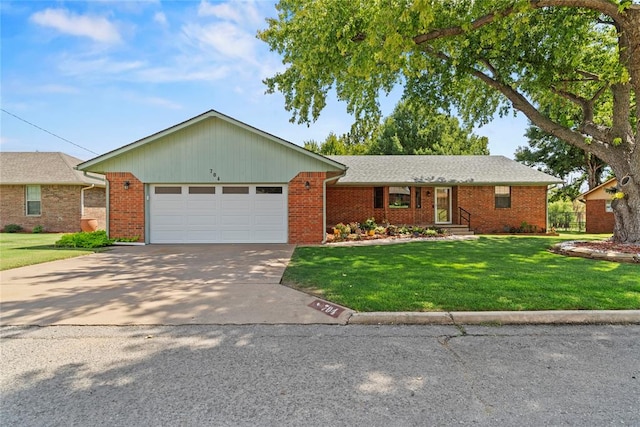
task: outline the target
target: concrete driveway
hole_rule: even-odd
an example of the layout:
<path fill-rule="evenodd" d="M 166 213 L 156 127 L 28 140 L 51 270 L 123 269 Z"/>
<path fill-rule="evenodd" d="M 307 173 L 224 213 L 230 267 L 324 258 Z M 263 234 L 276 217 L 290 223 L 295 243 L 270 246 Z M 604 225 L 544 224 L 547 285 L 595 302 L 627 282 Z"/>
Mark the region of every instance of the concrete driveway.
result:
<path fill-rule="evenodd" d="M 278 284 L 295 246 L 282 244 L 235 244 L 231 245 L 159 245 L 115 247 L 107 252 L 9 270 L 0 272 L 0 325 L 168 325 L 191 324 L 345 324 L 351 313 L 348 309 L 335 318 L 319 310 L 323 306 L 310 307 L 317 298 Z"/>

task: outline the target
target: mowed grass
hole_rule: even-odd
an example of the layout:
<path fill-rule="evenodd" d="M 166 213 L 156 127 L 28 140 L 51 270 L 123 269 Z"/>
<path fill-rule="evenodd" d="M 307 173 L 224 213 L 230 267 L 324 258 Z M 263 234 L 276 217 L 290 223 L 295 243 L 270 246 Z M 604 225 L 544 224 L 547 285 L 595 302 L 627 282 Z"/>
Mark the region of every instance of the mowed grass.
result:
<path fill-rule="evenodd" d="M 361 312 L 376 311 L 480 311 L 499 310 L 516 311 L 523 310 L 640 309 L 640 265 L 567 257 L 551 253 L 546 249 L 559 241 L 609 236 L 562 235 L 557 237 L 483 236 L 476 240 L 411 242 L 393 245 L 350 247 L 325 246 L 297 248 L 283 279 L 284 283 L 318 295 L 325 299 Z"/>
<path fill-rule="evenodd" d="M 59 240 L 62 234 L 52 234 L 0 233 L 0 270 L 4 270 L 51 261 L 75 257 L 95 252 L 94 250 L 80 249 L 58 248 L 54 247 L 54 243 Z"/>

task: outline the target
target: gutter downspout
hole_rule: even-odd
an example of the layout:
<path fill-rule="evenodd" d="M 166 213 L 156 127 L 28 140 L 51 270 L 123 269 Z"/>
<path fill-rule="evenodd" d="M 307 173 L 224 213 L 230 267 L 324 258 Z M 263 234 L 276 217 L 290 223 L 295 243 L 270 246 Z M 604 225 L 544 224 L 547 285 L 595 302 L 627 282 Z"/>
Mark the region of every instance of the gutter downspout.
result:
<path fill-rule="evenodd" d="M 84 191 L 87 190 L 95 188 L 95 184 L 90 185 L 92 186 L 82 188 L 81 191 L 81 218 L 83 218 L 85 213 L 85 208 L 84 201 L 85 197 L 84 196 Z"/>
<path fill-rule="evenodd" d="M 326 230 L 327 226 L 326 217 L 326 183 L 331 180 L 338 180 L 346 175 L 348 167 L 339 175 L 327 178 L 323 180 L 323 228 L 322 232 L 323 234 L 323 238 L 321 244 L 326 244 Z"/>

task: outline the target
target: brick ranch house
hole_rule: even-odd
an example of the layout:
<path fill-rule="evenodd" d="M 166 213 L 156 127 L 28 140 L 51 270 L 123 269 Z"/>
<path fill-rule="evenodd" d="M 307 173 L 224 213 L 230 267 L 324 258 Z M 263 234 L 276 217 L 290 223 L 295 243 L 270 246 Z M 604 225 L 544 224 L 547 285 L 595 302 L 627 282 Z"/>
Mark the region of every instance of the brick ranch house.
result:
<path fill-rule="evenodd" d="M 617 178 L 613 178 L 587 192 L 579 196 L 579 200 L 586 204 L 586 232 L 595 234 L 604 233 L 613 233 L 615 223 L 615 219 L 611 205 L 612 199 L 612 194 L 607 193 L 607 189 L 617 187 Z"/>
<path fill-rule="evenodd" d="M 32 231 L 34 227 L 42 226 L 46 232 L 80 232 L 81 218 L 97 219 L 99 229 L 106 229 L 105 181 L 103 176 L 90 173 L 86 174 L 75 169 L 82 160 L 60 152 L 1 152 L 0 157 L 0 229 L 9 224 L 21 225 L 26 231 Z"/>
<path fill-rule="evenodd" d="M 500 156 L 496 156 L 324 157 L 215 111 L 211 110 L 186 121 L 78 165 L 78 170 L 104 174 L 107 180 L 107 213 L 108 231 L 111 237 L 136 237 L 142 243 L 278 243 L 311 244 L 324 242 L 326 231 L 339 222 L 361 221 L 372 216 L 379 220 L 386 219 L 394 223 L 455 224 L 459 222 L 459 207 L 471 213 L 471 228 L 479 232 L 502 231 L 504 226 L 518 226 L 523 222 L 546 229 L 547 185 L 559 182 L 557 179 Z"/>

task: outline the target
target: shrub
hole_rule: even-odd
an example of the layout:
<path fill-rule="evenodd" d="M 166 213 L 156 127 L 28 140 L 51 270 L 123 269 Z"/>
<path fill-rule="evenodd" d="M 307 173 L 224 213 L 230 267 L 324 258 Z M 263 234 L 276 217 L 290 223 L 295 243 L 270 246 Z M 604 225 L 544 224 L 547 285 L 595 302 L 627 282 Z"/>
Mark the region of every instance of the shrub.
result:
<path fill-rule="evenodd" d="M 438 235 L 438 231 L 430 228 L 425 231 L 426 236 L 433 237 L 437 236 Z"/>
<path fill-rule="evenodd" d="M 87 248 L 97 248 L 111 245 L 114 240 L 108 238 L 105 230 L 99 230 L 92 232 L 81 232 L 63 235 L 55 244 L 56 247 Z"/>
<path fill-rule="evenodd" d="M 345 239 L 351 232 L 351 227 L 342 223 L 338 223 L 334 228 L 334 233 L 335 235 L 341 237 L 339 238 Z"/>
<path fill-rule="evenodd" d="M 15 233 L 19 232 L 23 230 L 23 227 L 17 224 L 6 224 L 2 231 L 6 233 Z"/>
<path fill-rule="evenodd" d="M 44 227 L 41 225 L 37 225 L 32 229 L 32 233 L 34 233 L 35 234 L 44 232 Z"/>

